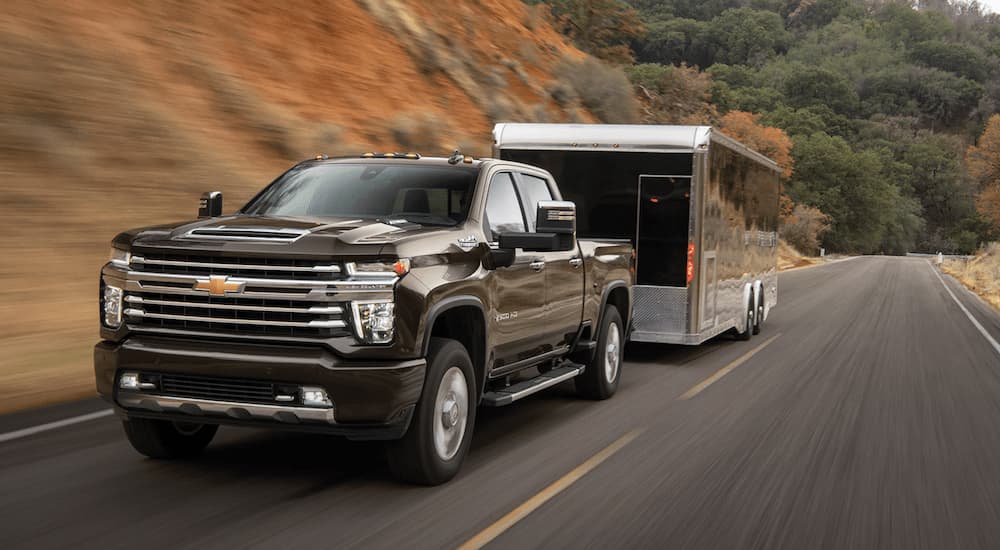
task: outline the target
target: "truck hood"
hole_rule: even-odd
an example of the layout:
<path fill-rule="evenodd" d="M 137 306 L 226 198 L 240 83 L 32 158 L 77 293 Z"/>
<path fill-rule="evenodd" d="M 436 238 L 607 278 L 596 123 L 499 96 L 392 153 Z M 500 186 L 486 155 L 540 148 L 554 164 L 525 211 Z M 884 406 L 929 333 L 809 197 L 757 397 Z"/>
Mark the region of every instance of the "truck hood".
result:
<path fill-rule="evenodd" d="M 341 218 L 308 219 L 302 218 L 235 215 L 229 216 L 133 229 L 119 234 L 113 242 L 117 245 L 140 250 L 150 248 L 231 254 L 272 254 L 314 256 L 351 255 L 378 256 L 386 246 L 417 239 L 422 236 L 450 231 L 456 228 L 410 224 L 390 225 L 375 219 Z"/>

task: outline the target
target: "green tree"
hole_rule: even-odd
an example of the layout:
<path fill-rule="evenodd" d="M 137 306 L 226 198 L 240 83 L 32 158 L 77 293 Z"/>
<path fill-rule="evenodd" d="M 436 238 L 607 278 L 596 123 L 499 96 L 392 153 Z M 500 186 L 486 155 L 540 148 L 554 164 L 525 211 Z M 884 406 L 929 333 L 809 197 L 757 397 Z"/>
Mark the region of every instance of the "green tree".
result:
<path fill-rule="evenodd" d="M 788 104 L 794 107 L 808 107 L 816 105 L 824 105 L 838 113 L 848 115 L 856 112 L 858 103 L 858 96 L 852 83 L 842 76 L 830 70 L 814 66 L 796 65 L 790 73 L 784 83 L 783 90 Z"/>
<path fill-rule="evenodd" d="M 938 40 L 931 40 L 915 44 L 908 54 L 908 58 L 914 62 L 930 67 L 948 71 L 975 81 L 984 82 L 988 74 L 986 60 L 977 50 L 960 43 L 948 43 Z"/>
<path fill-rule="evenodd" d="M 709 22 L 708 31 L 714 50 L 714 60 L 722 63 L 758 66 L 786 50 L 791 40 L 791 36 L 785 29 L 781 17 L 776 13 L 749 8 L 728 9 Z"/>

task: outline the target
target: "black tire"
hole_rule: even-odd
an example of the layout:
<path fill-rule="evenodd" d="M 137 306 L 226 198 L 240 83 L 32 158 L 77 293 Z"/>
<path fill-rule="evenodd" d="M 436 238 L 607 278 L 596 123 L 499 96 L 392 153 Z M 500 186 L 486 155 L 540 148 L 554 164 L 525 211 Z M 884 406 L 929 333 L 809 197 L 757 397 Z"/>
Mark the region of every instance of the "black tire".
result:
<path fill-rule="evenodd" d="M 754 332 L 753 328 L 755 303 L 754 297 L 752 291 L 751 291 L 746 312 L 746 318 L 745 331 L 737 333 L 737 340 L 744 341 L 750 340 L 752 335 Z"/>
<path fill-rule="evenodd" d="M 169 421 L 138 418 L 132 418 L 122 422 L 129 441 L 135 450 L 148 457 L 158 459 L 188 458 L 200 454 L 208 445 L 216 434 L 218 426 L 212 424 L 178 423 Z"/>
<path fill-rule="evenodd" d="M 755 335 L 759 334 L 761 331 L 764 318 L 764 311 L 765 307 L 764 302 L 763 289 L 761 289 L 759 297 L 756 302 L 756 312 L 754 320 L 753 333 Z"/>
<path fill-rule="evenodd" d="M 479 396 L 471 359 L 465 347 L 457 341 L 443 338 L 431 338 L 427 369 L 422 393 L 409 427 L 402 440 L 388 442 L 386 448 L 389 468 L 394 476 L 399 480 L 422 485 L 438 485 L 448 481 L 456 475 L 470 447 Z M 442 406 L 459 401 L 448 399 L 448 395 L 455 396 L 455 392 L 448 392 L 442 384 L 447 375 L 450 381 L 457 382 L 456 367 L 464 377 L 466 390 L 464 425 L 461 429 L 455 428 L 455 420 L 451 420 L 453 426 L 448 426 L 445 417 L 445 409 L 437 405 L 443 396 L 438 394 L 444 391 Z M 462 434 L 452 455 L 448 456 L 449 448 L 444 449 L 443 454 L 435 440 L 435 429 L 444 434 Z M 461 416 L 460 404 L 456 415 Z"/>
<path fill-rule="evenodd" d="M 624 332 L 624 326 L 618 310 L 614 307 L 608 306 L 603 313 L 598 333 L 598 339 L 593 358 L 587 366 L 585 371 L 574 379 L 577 392 L 584 398 L 598 400 L 609 399 L 616 391 L 620 381 L 623 364 Z M 612 360 L 611 354 L 617 362 L 613 366 L 608 362 Z M 608 348 L 614 346 L 613 351 Z"/>

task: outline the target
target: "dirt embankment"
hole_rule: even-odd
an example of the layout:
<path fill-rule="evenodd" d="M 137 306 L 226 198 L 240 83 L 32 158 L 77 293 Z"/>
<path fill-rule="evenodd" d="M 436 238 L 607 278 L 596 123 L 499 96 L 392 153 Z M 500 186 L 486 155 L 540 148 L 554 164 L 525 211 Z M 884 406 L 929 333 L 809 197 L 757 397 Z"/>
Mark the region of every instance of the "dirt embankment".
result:
<path fill-rule="evenodd" d="M 93 392 L 90 349 L 97 338 L 97 276 L 115 232 L 131 227 L 191 218 L 202 190 L 223 190 L 229 212 L 293 162 L 317 154 L 353 154 L 370 149 L 445 153 L 458 146 L 479 156 L 488 152 L 493 120 L 593 120 L 583 109 L 561 110 L 548 95 L 553 68 L 565 59 L 582 57 L 538 13 L 518 0 L 488 0 L 466 2 L 379 0 L 336 1 L 294 0 L 278 3 L 188 1 L 11 1 L 0 19 L 0 177 L 3 181 L 0 222 L 0 412 Z"/>
<path fill-rule="evenodd" d="M 805 256 L 792 246 L 783 240 L 779 240 L 778 255 L 778 267 L 779 271 L 783 271 L 796 268 L 807 267 L 813 266 L 821 263 L 821 259 L 813 257 Z"/>
<path fill-rule="evenodd" d="M 1000 243 L 991 243 L 969 260 L 953 259 L 946 260 L 942 265 L 942 269 L 1000 310 Z"/>

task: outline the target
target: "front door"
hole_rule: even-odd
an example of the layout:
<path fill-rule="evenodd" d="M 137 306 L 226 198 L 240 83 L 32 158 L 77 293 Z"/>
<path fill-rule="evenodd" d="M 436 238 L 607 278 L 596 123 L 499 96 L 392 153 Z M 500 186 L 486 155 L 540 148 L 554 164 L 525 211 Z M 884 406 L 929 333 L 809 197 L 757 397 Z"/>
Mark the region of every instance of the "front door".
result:
<path fill-rule="evenodd" d="M 542 253 L 526 252 L 518 248 L 513 265 L 496 269 L 492 274 L 491 281 L 493 297 L 489 321 L 495 355 L 494 371 L 535 356 L 544 351 L 544 335 L 538 328 L 544 326 L 545 308 L 545 261 Z M 486 231 L 494 247 L 501 232 L 525 232 L 527 224 L 516 189 L 513 173 L 500 171 L 491 178 L 487 198 L 485 215 Z"/>
<path fill-rule="evenodd" d="M 542 253 L 545 277 L 545 300 L 547 304 L 544 326 L 545 343 L 549 346 L 546 351 L 558 346 L 571 344 L 581 324 L 582 314 L 584 275 L 583 261 L 575 242 L 572 250 Z M 516 177 L 519 194 L 525 213 L 529 232 L 536 231 L 537 202 L 544 200 L 553 200 L 553 195 L 550 182 L 536 175 L 519 172 Z"/>

